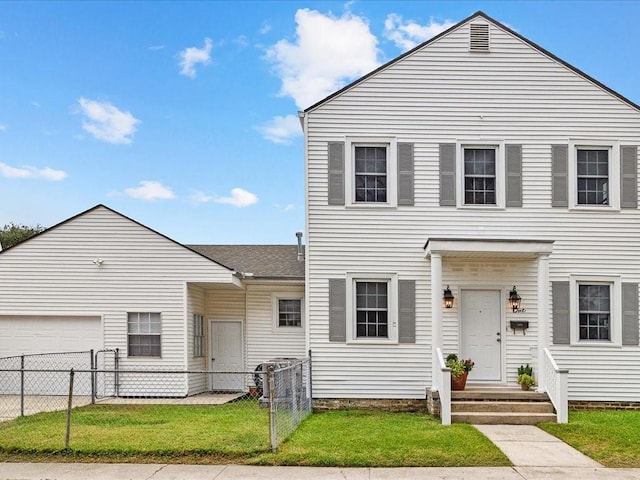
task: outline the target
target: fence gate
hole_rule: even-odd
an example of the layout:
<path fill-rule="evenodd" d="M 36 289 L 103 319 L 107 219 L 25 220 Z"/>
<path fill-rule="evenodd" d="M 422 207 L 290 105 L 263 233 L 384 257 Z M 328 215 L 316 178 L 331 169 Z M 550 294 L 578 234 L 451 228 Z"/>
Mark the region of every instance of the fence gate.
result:
<path fill-rule="evenodd" d="M 105 349 L 96 351 L 94 359 L 93 368 L 96 372 L 94 375 L 93 384 L 94 398 L 116 397 L 119 396 L 119 349 Z"/>

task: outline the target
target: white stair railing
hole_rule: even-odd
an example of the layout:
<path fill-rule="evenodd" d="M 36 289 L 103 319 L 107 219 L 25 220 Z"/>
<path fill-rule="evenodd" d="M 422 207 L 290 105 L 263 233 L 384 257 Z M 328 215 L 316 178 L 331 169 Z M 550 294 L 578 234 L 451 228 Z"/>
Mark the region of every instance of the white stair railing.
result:
<path fill-rule="evenodd" d="M 541 367 L 544 371 L 543 377 L 547 385 L 541 385 L 548 395 L 556 410 L 557 418 L 557 423 L 568 423 L 568 379 L 569 369 L 560 369 L 553 358 L 548 348 L 544 348 L 544 361 Z"/>
<path fill-rule="evenodd" d="M 451 369 L 446 365 L 441 348 L 436 348 L 436 359 L 439 366 L 436 370 L 436 377 L 434 380 L 434 388 L 439 392 L 441 424 L 445 425 L 451 425 Z"/>

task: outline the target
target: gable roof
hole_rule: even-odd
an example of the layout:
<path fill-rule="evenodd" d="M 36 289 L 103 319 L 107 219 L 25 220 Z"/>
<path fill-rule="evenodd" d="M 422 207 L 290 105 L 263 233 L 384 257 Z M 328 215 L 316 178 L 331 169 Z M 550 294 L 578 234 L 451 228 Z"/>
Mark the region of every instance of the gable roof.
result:
<path fill-rule="evenodd" d="M 16 245 L 0 250 L 1 255 L 30 240 L 46 233 L 100 208 L 104 209 L 129 221 L 191 252 L 228 270 L 238 272 L 242 274 L 253 273 L 252 278 L 305 280 L 305 262 L 297 260 L 297 245 L 188 245 L 182 244 L 155 230 L 102 204 L 99 204 L 91 208 L 75 215 L 24 240 Z"/>
<path fill-rule="evenodd" d="M 180 247 L 191 251 L 195 254 L 215 263 L 228 270 L 233 271 L 234 269 L 216 260 L 188 247 L 153 229 L 133 219 L 102 204 L 99 204 L 75 215 L 24 240 L 12 246 L 2 250 L 0 250 L 0 256 L 24 243 L 28 242 L 35 238 L 46 234 L 51 231 L 71 222 L 76 219 L 98 209 L 104 209 L 129 221 L 175 244 Z"/>
<path fill-rule="evenodd" d="M 213 260 L 230 267 L 246 276 L 258 279 L 280 279 L 303 280 L 305 276 L 305 262 L 297 259 L 297 245 L 185 245 L 189 248 Z"/>
<path fill-rule="evenodd" d="M 599 87 L 633 108 L 640 111 L 640 106 L 572 65 L 503 24 L 481 11 L 478 11 L 446 30 L 406 52 L 388 62 L 323 99 L 304 110 L 303 113 L 307 113 L 319 107 L 378 73 L 394 65 L 406 57 L 438 40 L 471 20 L 478 18 L 482 18 L 492 23 L 497 27 L 513 35 L 539 52 L 564 66 L 583 78 Z"/>

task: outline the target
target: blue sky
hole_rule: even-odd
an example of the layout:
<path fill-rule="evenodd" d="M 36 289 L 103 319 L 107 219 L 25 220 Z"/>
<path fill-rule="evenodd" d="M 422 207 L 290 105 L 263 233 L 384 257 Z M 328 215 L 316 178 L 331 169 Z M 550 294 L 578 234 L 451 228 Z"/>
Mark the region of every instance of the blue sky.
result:
<path fill-rule="evenodd" d="M 296 112 L 480 9 L 635 102 L 640 104 L 640 34 L 637 28 L 640 2 L 465 2 L 461 1 L 241 2 L 3 2 L 0 8 L 0 226 L 11 222 L 48 227 L 101 202 L 183 243 L 295 243 L 295 231 L 304 229 L 304 173 L 303 143 Z"/>

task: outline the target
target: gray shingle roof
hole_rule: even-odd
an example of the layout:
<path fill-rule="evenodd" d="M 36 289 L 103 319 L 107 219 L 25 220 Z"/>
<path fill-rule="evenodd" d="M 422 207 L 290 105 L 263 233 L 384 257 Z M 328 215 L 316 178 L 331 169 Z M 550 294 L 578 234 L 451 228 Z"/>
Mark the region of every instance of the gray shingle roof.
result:
<path fill-rule="evenodd" d="M 255 278 L 305 279 L 305 261 L 297 261 L 297 245 L 184 245 L 187 247 L 227 267 L 246 274 L 251 272 Z"/>

